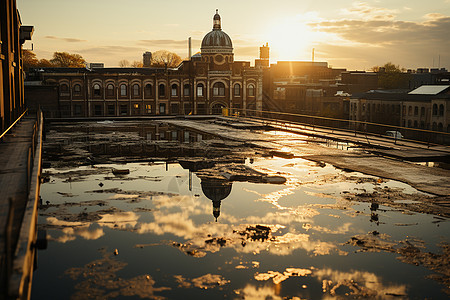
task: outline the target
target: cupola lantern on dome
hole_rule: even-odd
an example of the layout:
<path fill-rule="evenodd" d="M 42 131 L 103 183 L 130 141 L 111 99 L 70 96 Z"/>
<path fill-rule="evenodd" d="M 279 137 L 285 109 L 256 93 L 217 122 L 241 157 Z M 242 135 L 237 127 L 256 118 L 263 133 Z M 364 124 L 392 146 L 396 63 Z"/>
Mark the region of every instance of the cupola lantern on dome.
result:
<path fill-rule="evenodd" d="M 213 18 L 213 30 L 221 30 L 221 19 L 219 14 L 218 13 L 218 9 L 216 9 L 216 13 Z"/>

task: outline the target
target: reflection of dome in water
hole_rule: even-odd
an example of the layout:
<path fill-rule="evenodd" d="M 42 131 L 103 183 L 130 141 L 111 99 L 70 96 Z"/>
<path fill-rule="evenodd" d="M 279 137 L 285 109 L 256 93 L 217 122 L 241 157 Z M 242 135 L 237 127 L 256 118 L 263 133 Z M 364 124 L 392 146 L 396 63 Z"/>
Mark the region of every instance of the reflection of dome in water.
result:
<path fill-rule="evenodd" d="M 232 187 L 232 183 L 227 181 L 219 180 L 202 180 L 201 184 L 202 190 L 205 196 L 213 202 L 213 214 L 217 223 L 217 219 L 220 214 L 220 210 L 221 200 L 225 199 L 231 193 Z"/>
<path fill-rule="evenodd" d="M 209 199 L 213 201 L 219 201 L 225 199 L 230 193 L 232 188 L 232 184 L 229 182 L 221 180 L 202 180 L 201 183 L 202 190 L 205 196 Z"/>

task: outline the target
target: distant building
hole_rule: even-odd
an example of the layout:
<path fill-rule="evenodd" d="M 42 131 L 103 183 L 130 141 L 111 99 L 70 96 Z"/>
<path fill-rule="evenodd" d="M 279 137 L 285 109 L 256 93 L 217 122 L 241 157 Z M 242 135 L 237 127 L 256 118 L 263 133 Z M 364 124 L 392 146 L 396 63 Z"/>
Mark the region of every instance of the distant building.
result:
<path fill-rule="evenodd" d="M 409 128 L 421 129 L 445 132 L 450 132 L 450 85 L 424 85 L 411 91 L 407 90 L 372 90 L 365 93 L 353 95 L 350 100 L 350 120 L 369 122 Z"/>
<path fill-rule="evenodd" d="M 264 44 L 261 48 L 260 46 L 260 58 L 255 60 L 255 67 L 260 68 L 269 68 L 270 64 L 270 58 L 269 51 L 270 53 L 270 48 L 268 45 L 268 43 L 267 42 L 265 46 Z"/>
<path fill-rule="evenodd" d="M 26 26 L 22 25 L 20 17 L 15 0 L 6 0 L 0 2 L 0 91 L 0 134 L 4 132 L 25 110 L 24 99 L 24 77 L 22 55 L 22 46 L 26 40 L 31 40 L 32 35 L 34 30 L 33 26 Z"/>
<path fill-rule="evenodd" d="M 300 114 L 317 115 L 339 118 L 348 118 L 348 98 L 346 94 L 338 94 L 344 88 L 338 84 L 342 72 L 347 71 L 344 69 L 335 69 L 328 67 L 328 62 L 283 61 L 271 65 L 270 69 L 264 70 L 264 90 L 265 102 L 268 104 L 272 103 L 276 107 L 271 110 L 276 109 L 287 112 Z"/>
<path fill-rule="evenodd" d="M 29 75 L 30 82 L 38 82 L 43 86 L 57 88 L 57 97 L 46 101 L 47 106 L 41 104 L 49 117 L 101 117 L 200 114 L 221 114 L 223 108 L 262 110 L 262 70 L 250 66 L 250 62 L 234 61 L 232 39 L 221 29 L 221 16 L 216 12 L 213 18 L 213 29 L 202 38 L 201 53 L 183 62 L 175 68 L 97 68 L 89 70 L 84 68 L 45 68 L 32 70 Z M 36 105 L 40 103 L 33 93 L 41 89 L 34 84 L 29 84 L 27 98 Z M 48 94 L 52 94 L 51 90 L 47 89 Z M 149 58 L 149 53 L 143 56 Z"/>
<path fill-rule="evenodd" d="M 90 69 L 104 68 L 104 63 L 90 63 L 89 66 Z"/>

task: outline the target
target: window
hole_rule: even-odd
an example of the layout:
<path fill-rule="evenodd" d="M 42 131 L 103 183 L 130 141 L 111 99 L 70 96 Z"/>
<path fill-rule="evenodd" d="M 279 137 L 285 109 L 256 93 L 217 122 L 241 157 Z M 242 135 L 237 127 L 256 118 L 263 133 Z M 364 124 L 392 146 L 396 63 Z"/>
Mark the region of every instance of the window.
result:
<path fill-rule="evenodd" d="M 133 87 L 133 96 L 139 96 L 140 94 L 140 86 L 138 84 L 134 84 Z"/>
<path fill-rule="evenodd" d="M 67 84 L 64 83 L 60 85 L 60 92 L 61 94 L 65 94 L 69 93 L 69 88 Z"/>
<path fill-rule="evenodd" d="M 202 97 L 203 95 L 203 93 L 204 85 L 201 83 L 197 85 L 197 96 Z"/>
<path fill-rule="evenodd" d="M 445 105 L 441 104 L 439 106 L 439 116 L 443 116 L 444 114 L 444 106 Z"/>
<path fill-rule="evenodd" d="M 408 109 L 408 115 L 411 116 L 412 114 L 412 106 L 409 106 Z"/>
<path fill-rule="evenodd" d="M 411 128 L 412 122 L 411 120 L 408 120 L 408 127 Z"/>
<path fill-rule="evenodd" d="M 159 109 L 159 113 L 161 114 L 165 114 L 166 110 L 166 104 L 164 103 L 160 103 Z"/>
<path fill-rule="evenodd" d="M 151 112 L 151 106 L 152 105 L 148 104 L 146 106 L 145 104 L 145 109 L 147 114 L 151 114 L 152 110 Z"/>
<path fill-rule="evenodd" d="M 93 95 L 95 96 L 99 96 L 101 95 L 101 91 L 100 86 L 99 84 L 94 84 L 93 87 Z"/>
<path fill-rule="evenodd" d="M 115 106 L 113 104 L 109 104 L 107 107 L 107 111 L 108 115 L 115 115 Z"/>
<path fill-rule="evenodd" d="M 438 108 L 437 104 L 433 104 L 432 114 L 435 115 L 439 114 L 438 113 Z"/>
<path fill-rule="evenodd" d="M 417 106 L 415 106 L 414 111 L 414 116 L 418 116 L 419 111 Z"/>
<path fill-rule="evenodd" d="M 240 84 L 235 84 L 234 87 L 234 96 L 240 96 L 241 92 L 241 88 Z"/>
<path fill-rule="evenodd" d="M 175 140 L 174 141 L 178 139 L 178 132 L 176 131 L 172 131 L 171 134 L 171 140 Z"/>
<path fill-rule="evenodd" d="M 184 92 L 183 90 L 184 96 L 189 96 L 190 94 L 190 85 L 188 84 L 184 84 Z"/>
<path fill-rule="evenodd" d="M 255 95 L 255 91 L 254 91 L 255 89 L 253 84 L 250 84 L 248 87 L 248 96 L 253 96 Z"/>
<path fill-rule="evenodd" d="M 120 115 L 124 116 L 127 115 L 128 115 L 128 106 L 126 104 L 122 104 L 121 106 L 120 104 Z"/>
<path fill-rule="evenodd" d="M 107 96 L 111 97 L 114 96 L 114 85 L 112 84 L 108 84 L 107 87 L 106 91 L 107 95 Z"/>
<path fill-rule="evenodd" d="M 416 119 L 414 122 L 414 128 L 417 128 L 418 127 L 418 123 Z"/>
<path fill-rule="evenodd" d="M 148 98 L 152 96 L 152 85 L 150 84 L 146 84 L 144 88 L 144 95 L 147 99 Z"/>
<path fill-rule="evenodd" d="M 102 108 L 101 105 L 94 105 L 94 115 L 97 116 L 101 116 L 102 112 Z"/>
<path fill-rule="evenodd" d="M 136 104 L 133 104 L 133 112 L 132 110 L 133 115 L 140 115 L 140 105 L 138 103 L 134 103 Z"/>
<path fill-rule="evenodd" d="M 73 88 L 73 92 L 74 96 L 80 96 L 81 94 L 81 86 L 79 84 L 75 84 Z"/>
<path fill-rule="evenodd" d="M 164 84 L 160 84 L 159 87 L 159 96 L 161 97 L 165 97 L 165 86 Z"/>
<path fill-rule="evenodd" d="M 421 107 L 421 116 L 424 116 L 425 114 L 425 108 L 423 107 Z"/>
<path fill-rule="evenodd" d="M 126 84 L 121 84 L 120 87 L 120 96 L 127 96 L 127 88 Z"/>
<path fill-rule="evenodd" d="M 444 124 L 440 123 L 438 125 L 438 131 L 443 131 L 443 125 Z"/>
<path fill-rule="evenodd" d="M 176 96 L 178 95 L 177 91 L 178 93 L 178 85 L 176 84 L 172 84 L 171 89 L 171 96 Z"/>
<path fill-rule="evenodd" d="M 69 89 L 67 84 L 61 84 L 60 88 L 61 90 L 61 92 L 68 92 L 68 88 Z"/>
<path fill-rule="evenodd" d="M 82 113 L 82 106 L 79 104 L 75 104 L 74 107 L 74 115 L 76 116 L 80 116 Z"/>
<path fill-rule="evenodd" d="M 225 86 L 222 82 L 218 82 L 214 84 L 213 89 L 213 95 L 216 96 L 225 96 Z"/>

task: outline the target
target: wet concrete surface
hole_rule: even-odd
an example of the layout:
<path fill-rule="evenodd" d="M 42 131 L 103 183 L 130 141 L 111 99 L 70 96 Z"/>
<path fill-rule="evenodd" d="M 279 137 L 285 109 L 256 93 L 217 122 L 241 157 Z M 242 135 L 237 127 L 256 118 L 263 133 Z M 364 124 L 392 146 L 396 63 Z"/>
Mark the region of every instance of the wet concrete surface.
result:
<path fill-rule="evenodd" d="M 48 249 L 40 252 L 33 290 L 33 299 L 45 299 L 50 285 L 56 298 L 75 299 L 212 299 L 335 299 L 357 298 L 402 299 L 440 299 L 449 295 L 448 209 L 443 205 L 449 198 L 422 192 L 407 184 L 371 173 L 357 172 L 349 159 L 346 168 L 323 159 L 324 155 L 345 157 L 362 155 L 361 160 L 372 157 L 360 149 L 347 151 L 330 148 L 304 137 L 263 132 L 242 131 L 238 134 L 229 130 L 205 127 L 201 122 L 189 129 L 151 122 L 115 122 L 114 124 L 82 123 L 72 126 L 56 124 L 50 127 L 45 146 L 46 178 L 41 191 L 42 201 L 39 220 L 41 230 L 46 230 L 49 243 Z M 129 174 L 115 175 L 113 170 L 128 170 Z M 220 139 L 214 132 L 234 139 Z M 316 159 L 306 160 L 315 154 Z"/>

